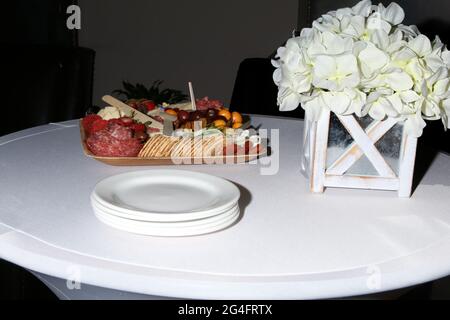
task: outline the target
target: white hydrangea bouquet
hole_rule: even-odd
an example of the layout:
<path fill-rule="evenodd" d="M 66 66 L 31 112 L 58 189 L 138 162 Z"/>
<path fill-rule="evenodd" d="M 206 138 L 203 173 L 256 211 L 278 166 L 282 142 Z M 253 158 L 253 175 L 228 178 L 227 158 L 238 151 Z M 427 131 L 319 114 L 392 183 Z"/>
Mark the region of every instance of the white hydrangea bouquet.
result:
<path fill-rule="evenodd" d="M 450 53 L 437 36 L 432 42 L 427 36 L 420 33 L 416 26 L 408 26 L 401 24 L 405 15 L 403 9 L 395 2 L 386 7 L 382 4 L 374 5 L 368 0 L 364 0 L 352 7 L 329 12 L 313 22 L 312 27 L 303 29 L 298 37 L 289 38 L 285 46 L 278 48 L 276 57 L 272 62 L 276 69 L 272 77 L 279 89 L 277 102 L 281 111 L 289 111 L 295 109 L 301 104 L 309 121 L 319 122 L 323 113 L 330 112 L 342 117 L 353 115 L 361 118 L 366 116 L 379 121 L 390 119 L 403 124 L 405 135 L 416 138 L 420 136 L 426 124 L 424 120 L 442 120 L 446 129 L 450 126 L 449 120 L 450 110 L 449 74 L 450 60 Z"/>

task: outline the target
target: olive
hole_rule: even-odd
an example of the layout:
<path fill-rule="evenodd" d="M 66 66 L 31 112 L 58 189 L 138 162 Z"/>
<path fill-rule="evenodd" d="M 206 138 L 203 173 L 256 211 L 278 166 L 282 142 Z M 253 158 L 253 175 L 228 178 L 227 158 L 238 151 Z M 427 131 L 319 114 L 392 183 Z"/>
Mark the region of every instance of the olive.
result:
<path fill-rule="evenodd" d="M 210 107 L 207 111 L 207 116 L 208 118 L 212 118 L 216 117 L 218 113 L 217 109 L 211 108 Z"/>
<path fill-rule="evenodd" d="M 206 118 L 208 115 L 208 111 L 206 110 L 197 110 L 201 116 L 201 118 Z"/>
<path fill-rule="evenodd" d="M 145 132 L 141 131 L 137 131 L 134 136 L 138 139 L 144 141 L 148 138 L 148 134 Z"/>
<path fill-rule="evenodd" d="M 135 109 L 142 113 L 146 114 L 147 112 L 147 108 L 144 104 L 141 103 L 137 104 L 137 105 Z"/>
<path fill-rule="evenodd" d="M 190 116 L 188 112 L 184 110 L 180 110 L 177 115 L 179 121 L 182 122 L 188 121 Z"/>
<path fill-rule="evenodd" d="M 202 116 L 200 112 L 198 111 L 194 111 L 189 114 L 189 120 L 191 121 L 195 121 L 199 120 Z"/>

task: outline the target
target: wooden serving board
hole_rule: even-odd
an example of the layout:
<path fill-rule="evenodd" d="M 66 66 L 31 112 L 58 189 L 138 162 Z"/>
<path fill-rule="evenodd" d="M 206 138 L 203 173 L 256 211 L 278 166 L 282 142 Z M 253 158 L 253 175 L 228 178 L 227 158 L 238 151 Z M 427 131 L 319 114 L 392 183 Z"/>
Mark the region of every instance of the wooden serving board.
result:
<path fill-rule="evenodd" d="M 80 119 L 80 123 L 79 123 L 81 142 L 83 151 L 86 156 L 109 165 L 118 166 L 145 166 L 168 165 L 183 165 L 206 164 L 242 164 L 259 158 L 266 155 L 267 150 L 263 149 L 260 153 L 256 154 L 240 155 L 227 155 L 215 157 L 200 157 L 182 158 L 160 157 L 145 158 L 143 157 L 106 157 L 94 155 L 89 149 L 86 143 L 86 135 Z"/>

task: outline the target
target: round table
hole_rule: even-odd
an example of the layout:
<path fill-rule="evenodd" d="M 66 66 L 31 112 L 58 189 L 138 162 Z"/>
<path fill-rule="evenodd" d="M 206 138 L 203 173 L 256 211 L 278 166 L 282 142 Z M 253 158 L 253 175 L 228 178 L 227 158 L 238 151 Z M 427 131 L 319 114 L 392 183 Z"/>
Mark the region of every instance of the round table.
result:
<path fill-rule="evenodd" d="M 410 199 L 400 199 L 395 192 L 341 189 L 328 189 L 322 194 L 310 194 L 307 179 L 300 174 L 302 120 L 253 116 L 253 123 L 267 129 L 271 141 L 272 155 L 252 164 L 226 165 L 191 165 L 169 167 L 179 170 L 193 170 L 223 177 L 235 183 L 241 190 L 240 206 L 242 215 L 238 223 L 221 232 L 193 237 L 169 238 L 135 235 L 110 228 L 95 219 L 88 197 L 99 180 L 111 175 L 132 170 L 149 170 L 168 167 L 113 167 L 84 156 L 80 143 L 78 121 L 71 121 L 32 128 L 0 138 L 0 257 L 31 270 L 62 298 L 126 298 L 157 297 L 219 299 L 304 299 L 344 297 L 369 294 L 402 288 L 450 275 L 450 156 L 441 153 L 437 155 Z"/>

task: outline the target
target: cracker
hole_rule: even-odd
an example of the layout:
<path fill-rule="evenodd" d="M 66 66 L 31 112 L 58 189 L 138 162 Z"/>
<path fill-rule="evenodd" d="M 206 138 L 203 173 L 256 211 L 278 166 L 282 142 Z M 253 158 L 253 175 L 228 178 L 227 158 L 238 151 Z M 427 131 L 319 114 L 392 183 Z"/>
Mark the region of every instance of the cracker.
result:
<path fill-rule="evenodd" d="M 153 150 L 154 149 L 158 146 L 159 141 L 161 140 L 163 136 L 161 135 L 157 135 L 153 137 L 152 136 L 152 141 L 149 145 L 145 153 L 144 154 L 145 157 L 150 157 Z"/>
<path fill-rule="evenodd" d="M 172 149 L 175 147 L 178 142 L 179 142 L 180 138 L 176 137 L 175 138 L 171 138 L 167 146 L 162 152 L 161 156 L 164 157 L 170 157 Z"/>
<path fill-rule="evenodd" d="M 177 144 L 172 148 L 171 155 L 173 157 L 180 157 L 180 155 L 186 143 L 190 142 L 191 138 L 190 137 L 188 138 L 184 137 L 180 140 L 179 140 Z"/>

